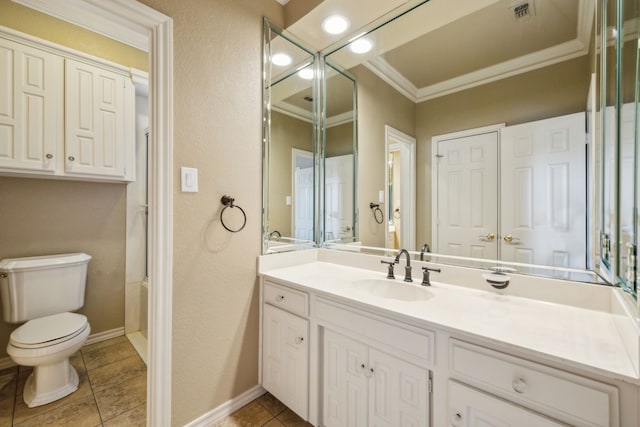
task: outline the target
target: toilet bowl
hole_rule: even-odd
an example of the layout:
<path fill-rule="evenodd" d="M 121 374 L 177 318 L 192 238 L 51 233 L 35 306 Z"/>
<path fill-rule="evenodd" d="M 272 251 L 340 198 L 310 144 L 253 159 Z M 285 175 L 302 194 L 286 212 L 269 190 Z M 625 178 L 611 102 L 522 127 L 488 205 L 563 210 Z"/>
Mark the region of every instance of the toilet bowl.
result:
<path fill-rule="evenodd" d="M 25 385 L 23 396 L 25 403 L 30 407 L 40 406 L 64 397 L 77 390 L 79 381 L 78 374 L 70 364 L 69 357 L 79 350 L 85 342 L 90 333 L 91 329 L 86 316 L 71 311 L 81 308 L 84 302 L 87 265 L 91 257 L 85 254 L 65 254 L 51 256 L 7 259 L 0 261 L 0 295 L 2 302 L 4 321 L 11 323 L 19 323 L 26 322 L 14 330 L 7 345 L 7 352 L 14 362 L 23 366 L 30 366 L 34 368 Z"/>
<path fill-rule="evenodd" d="M 16 363 L 23 366 L 33 366 L 34 370 L 28 378 L 24 390 L 23 397 L 26 404 L 30 407 L 40 406 L 64 397 L 77 390 L 79 381 L 77 373 L 69 361 L 69 357 L 78 351 L 86 340 L 90 332 L 90 327 L 85 316 L 79 314 L 67 312 L 36 319 L 29 321 L 14 331 L 7 346 L 7 352 Z"/>

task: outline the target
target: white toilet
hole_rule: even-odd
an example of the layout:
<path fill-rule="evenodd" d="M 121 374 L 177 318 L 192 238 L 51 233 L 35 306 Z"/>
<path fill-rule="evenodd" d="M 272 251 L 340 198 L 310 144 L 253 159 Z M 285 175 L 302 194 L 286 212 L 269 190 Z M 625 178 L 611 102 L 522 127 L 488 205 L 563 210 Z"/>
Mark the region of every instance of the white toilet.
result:
<path fill-rule="evenodd" d="M 69 312 L 81 308 L 84 304 L 87 266 L 92 256 L 82 253 L 7 259 L 0 261 L 0 297 L 2 301 L 3 319 L 9 323 L 17 323 L 26 322 L 12 332 L 7 348 L 7 353 L 18 365 L 35 367 L 25 385 L 23 396 L 25 403 L 30 407 L 40 406 L 64 397 L 78 389 L 78 374 L 69 362 L 69 357 L 79 350 L 90 334 L 90 327 L 86 317 L 80 314 Z"/>

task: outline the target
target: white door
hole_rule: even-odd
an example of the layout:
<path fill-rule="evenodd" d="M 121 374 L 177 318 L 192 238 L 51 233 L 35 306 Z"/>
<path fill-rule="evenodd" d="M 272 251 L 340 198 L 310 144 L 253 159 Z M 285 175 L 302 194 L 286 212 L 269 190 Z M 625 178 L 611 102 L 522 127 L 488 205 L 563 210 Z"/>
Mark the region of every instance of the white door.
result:
<path fill-rule="evenodd" d="M 368 385 L 365 370 L 367 366 L 367 346 L 330 330 L 325 329 L 323 342 L 324 346 L 323 357 L 323 425 L 329 427 L 368 427 L 367 412 L 367 403 Z"/>
<path fill-rule="evenodd" d="M 369 425 L 379 427 L 428 427 L 429 420 L 428 370 L 416 366 L 374 349 L 370 349 L 369 356 L 370 393 L 369 402 Z"/>
<path fill-rule="evenodd" d="M 437 207 L 435 221 L 437 238 L 435 244 L 434 252 L 444 254 L 489 259 L 496 259 L 498 255 L 497 235 L 498 231 L 497 162 L 498 132 L 485 133 L 437 141 L 435 160 L 437 167 L 436 187 Z"/>
<path fill-rule="evenodd" d="M 0 38 L 0 167 L 27 170 L 54 172 L 57 160 L 57 145 L 63 133 L 63 106 L 62 81 L 63 61 L 61 57 Z"/>
<path fill-rule="evenodd" d="M 308 417 L 308 320 L 301 318 L 269 305 L 265 303 L 264 307 L 263 328 L 263 387 L 292 410 L 304 419 Z"/>
<path fill-rule="evenodd" d="M 118 74 L 73 60 L 65 59 L 65 104 L 66 110 L 65 169 L 68 174 L 84 174 L 114 176 L 125 176 L 125 158 L 124 147 L 134 143 L 124 139 L 129 136 L 125 133 L 125 102 L 124 97 L 127 84 L 123 75 Z"/>
<path fill-rule="evenodd" d="M 353 159 L 353 155 L 345 155 L 326 158 L 325 163 L 325 240 L 341 239 L 353 236 L 354 210 L 354 202 Z"/>
<path fill-rule="evenodd" d="M 449 381 L 449 412 L 450 426 L 455 427 L 551 427 L 568 426 L 493 396 L 463 385 L 454 381 Z"/>
<path fill-rule="evenodd" d="M 314 240 L 313 226 L 314 222 L 313 210 L 314 206 L 314 178 L 313 157 L 312 153 L 297 149 L 293 149 L 293 157 L 292 155 L 294 170 L 293 185 L 294 187 L 293 192 L 294 196 L 292 201 L 293 207 L 292 229 L 294 238 L 306 240 Z"/>
<path fill-rule="evenodd" d="M 501 133 L 501 182 L 500 186 L 501 216 L 500 256 L 502 260 L 586 269 L 586 202 L 585 163 L 586 149 L 584 112 L 502 128 Z"/>

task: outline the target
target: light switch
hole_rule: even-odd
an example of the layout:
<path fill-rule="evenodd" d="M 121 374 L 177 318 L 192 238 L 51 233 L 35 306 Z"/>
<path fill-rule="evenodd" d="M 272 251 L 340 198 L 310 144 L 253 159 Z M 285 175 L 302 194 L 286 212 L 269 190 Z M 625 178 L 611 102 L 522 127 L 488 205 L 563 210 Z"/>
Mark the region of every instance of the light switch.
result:
<path fill-rule="evenodd" d="M 378 202 L 380 203 L 384 203 L 385 195 L 385 194 L 384 190 L 379 190 L 379 197 Z"/>
<path fill-rule="evenodd" d="M 287 207 L 292 205 L 292 200 L 291 196 L 286 196 L 285 202 Z"/>
<path fill-rule="evenodd" d="M 182 192 L 198 192 L 198 169 L 196 168 L 181 167 L 181 188 Z"/>

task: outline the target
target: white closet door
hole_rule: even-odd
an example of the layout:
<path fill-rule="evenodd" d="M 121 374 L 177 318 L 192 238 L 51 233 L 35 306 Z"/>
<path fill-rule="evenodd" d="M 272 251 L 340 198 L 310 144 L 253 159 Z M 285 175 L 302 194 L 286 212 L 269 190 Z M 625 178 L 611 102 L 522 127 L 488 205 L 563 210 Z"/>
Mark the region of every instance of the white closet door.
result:
<path fill-rule="evenodd" d="M 369 425 L 380 427 L 428 427 L 429 420 L 428 371 L 374 349 L 370 349 L 369 360 L 370 373 L 371 377 L 369 402 L 370 414 Z"/>
<path fill-rule="evenodd" d="M 367 346 L 363 344 L 343 336 L 330 330 L 324 329 L 323 386 L 323 425 L 327 427 L 365 427 L 369 425 L 367 419 L 367 407 L 368 379 L 365 375 L 365 369 L 367 365 Z"/>
<path fill-rule="evenodd" d="M 0 167 L 27 170 L 53 172 L 55 168 L 58 154 L 56 148 L 59 141 L 62 137 L 63 126 L 62 87 L 60 83 L 62 79 L 63 59 L 55 55 L 0 38 Z"/>
<path fill-rule="evenodd" d="M 497 162 L 498 132 L 488 133 L 440 141 L 437 145 L 437 221 L 438 231 L 437 246 L 433 252 L 444 254 L 490 259 L 496 259 L 498 255 L 497 235 L 498 231 Z"/>
<path fill-rule="evenodd" d="M 343 155 L 325 159 L 325 210 L 326 214 L 325 225 L 325 238 L 329 240 L 349 237 L 353 235 L 354 200 L 353 163 L 353 155 Z"/>
<path fill-rule="evenodd" d="M 314 193 L 313 189 L 314 179 L 314 167 L 307 168 L 296 168 L 294 175 L 294 215 L 293 222 L 294 232 L 293 237 L 299 239 L 310 240 L 314 240 L 313 230 L 314 220 L 313 212 L 314 202 L 313 197 Z"/>
<path fill-rule="evenodd" d="M 586 149 L 584 112 L 524 124 L 506 127 L 501 130 L 501 251 L 501 260 L 577 268 L 586 268 L 585 250 L 586 246 L 586 204 L 585 161 Z"/>
<path fill-rule="evenodd" d="M 66 108 L 65 171 L 69 174 L 84 174 L 114 176 L 125 176 L 125 157 L 124 148 L 126 144 L 124 96 L 126 87 L 125 76 L 76 61 L 68 59 L 65 62 L 65 104 Z"/>

